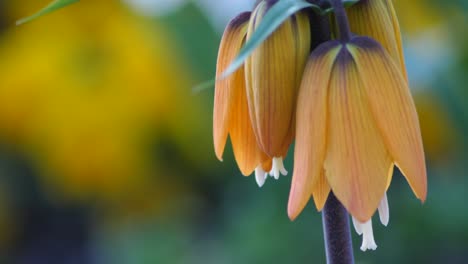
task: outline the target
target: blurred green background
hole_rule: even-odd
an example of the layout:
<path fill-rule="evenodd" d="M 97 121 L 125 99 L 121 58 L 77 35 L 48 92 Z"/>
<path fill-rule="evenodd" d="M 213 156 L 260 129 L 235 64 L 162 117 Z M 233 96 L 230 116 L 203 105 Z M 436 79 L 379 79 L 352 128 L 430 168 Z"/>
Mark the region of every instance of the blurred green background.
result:
<path fill-rule="evenodd" d="M 262 189 L 258 188 L 253 177 L 242 177 L 234 162 L 231 149 L 227 149 L 224 163 L 216 161 L 212 144 L 211 124 L 213 89 L 194 94 L 190 90 L 198 83 L 213 78 L 218 46 L 224 25 L 238 12 L 249 9 L 254 1 L 215 0 L 128 0 L 124 1 L 106 0 L 83 1 L 28 24 L 15 28 L 14 21 L 30 14 L 47 4 L 49 0 L 0 0 L 0 263 L 297 263 L 324 263 L 325 259 L 320 215 L 311 203 L 294 223 L 285 214 L 291 176 L 268 181 Z M 387 228 L 374 224 L 378 251 L 363 253 L 358 250 L 362 239 L 353 232 L 356 263 L 468 263 L 468 167 L 467 163 L 468 99 L 468 1 L 395 0 L 403 31 L 410 82 L 420 115 L 429 172 L 429 192 L 426 204 L 420 205 L 401 175 L 396 173 L 389 192 L 391 220 Z M 291 172 L 292 160 L 289 156 L 285 164 Z"/>

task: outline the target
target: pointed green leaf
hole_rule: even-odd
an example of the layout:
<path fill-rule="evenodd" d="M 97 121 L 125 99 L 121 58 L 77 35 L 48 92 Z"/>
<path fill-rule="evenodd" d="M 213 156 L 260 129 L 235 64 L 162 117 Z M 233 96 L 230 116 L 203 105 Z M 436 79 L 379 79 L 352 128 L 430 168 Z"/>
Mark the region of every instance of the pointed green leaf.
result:
<path fill-rule="evenodd" d="M 216 82 L 216 80 L 212 79 L 199 84 L 192 88 L 192 92 L 193 94 L 197 94 L 207 89 L 209 89 L 215 86 Z"/>
<path fill-rule="evenodd" d="M 28 17 L 21 19 L 16 22 L 16 25 L 20 25 L 31 21 L 46 14 L 50 13 L 61 8 L 79 1 L 80 0 L 55 0 L 44 8 L 36 13 Z"/>
<path fill-rule="evenodd" d="M 239 54 L 221 76 L 221 80 L 233 73 L 242 66 L 244 62 L 260 44 L 266 40 L 285 20 L 298 11 L 308 7 L 311 7 L 320 12 L 322 11 L 319 6 L 309 3 L 304 0 L 282 0 L 273 5 L 263 18 L 258 27 L 244 46 L 239 53 Z"/>

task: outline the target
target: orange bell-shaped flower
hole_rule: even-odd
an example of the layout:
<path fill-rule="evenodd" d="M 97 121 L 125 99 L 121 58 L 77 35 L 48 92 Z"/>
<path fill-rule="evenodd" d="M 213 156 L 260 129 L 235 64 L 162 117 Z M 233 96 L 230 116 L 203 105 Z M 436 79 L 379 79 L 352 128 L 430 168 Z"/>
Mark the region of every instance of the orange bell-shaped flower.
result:
<path fill-rule="evenodd" d="M 385 194 L 390 184 L 394 165 L 398 166 L 406 178 L 416 196 L 423 201 L 426 199 L 427 185 L 425 160 L 418 118 L 414 104 L 406 80 L 400 70 L 400 65 L 396 63 L 385 49 L 374 40 L 366 37 L 354 37 L 348 42 L 330 41 L 321 45 L 312 53 L 305 71 L 298 99 L 296 121 L 296 143 L 294 157 L 295 163 L 288 207 L 288 214 L 291 219 L 296 218 L 312 195 L 318 209 L 322 209 L 331 189 L 336 196 L 354 218 L 357 231 L 363 233 L 365 238 L 362 249 L 375 249 L 376 245 L 372 237 L 366 237 L 372 235 L 371 217 L 379 207 L 382 223 L 388 223 L 388 206 Z"/>
<path fill-rule="evenodd" d="M 257 183 L 262 186 L 267 176 L 267 172 L 277 180 L 281 174 L 287 174 L 283 164 L 283 160 L 294 137 L 295 113 L 297 92 L 310 49 L 310 28 L 307 13 L 299 12 L 288 19 L 261 44 L 246 61 L 245 66 L 226 78 L 217 81 L 215 91 L 213 130 L 216 156 L 221 160 L 228 134 L 230 135 L 237 163 L 243 175 L 249 175 L 255 170 Z M 234 60 L 244 44 L 251 36 L 265 14 L 277 0 L 267 0 L 259 2 L 253 13 L 243 13 L 229 23 L 224 33 L 220 47 L 217 65 L 217 76 L 219 79 L 230 63 Z"/>
<path fill-rule="evenodd" d="M 213 125 L 213 132 L 215 151 L 217 157 L 221 161 L 227 139 L 229 133 L 232 142 L 235 159 L 242 174 L 246 176 L 250 175 L 257 168 L 259 185 L 263 185 L 265 175 L 265 171 L 271 170 L 270 158 L 259 148 L 251 125 L 247 100 L 246 93 L 244 69 L 241 68 L 225 79 L 218 80 L 215 89 Z M 218 56 L 217 69 L 217 76 L 221 76 L 223 72 L 235 58 L 239 52 L 245 40 L 250 13 L 248 12 L 241 14 L 230 22 L 226 29 L 222 38 Z"/>

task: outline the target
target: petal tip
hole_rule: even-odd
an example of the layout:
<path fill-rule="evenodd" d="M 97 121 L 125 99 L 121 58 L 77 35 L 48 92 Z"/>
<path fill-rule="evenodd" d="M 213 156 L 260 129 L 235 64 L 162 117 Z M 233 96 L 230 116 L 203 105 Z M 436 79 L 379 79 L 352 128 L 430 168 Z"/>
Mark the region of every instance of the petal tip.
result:
<path fill-rule="evenodd" d="M 421 204 L 425 204 L 427 199 L 427 193 L 424 193 L 423 196 L 417 198 L 421 201 Z"/>
<path fill-rule="evenodd" d="M 223 162 L 223 152 L 221 152 L 215 149 L 215 155 L 217 159 L 221 162 Z"/>
<path fill-rule="evenodd" d="M 299 201 L 296 196 L 293 190 L 291 190 L 291 192 L 289 196 L 288 203 L 287 211 L 289 219 L 292 221 L 294 221 L 298 216 L 302 210 L 303 208 L 303 206 L 302 206 L 298 203 Z"/>
<path fill-rule="evenodd" d="M 293 221 L 298 217 L 308 203 L 309 199 L 305 200 L 302 200 L 294 194 L 294 191 L 292 190 L 289 197 L 287 210 L 289 219 Z"/>
<path fill-rule="evenodd" d="M 289 219 L 291 220 L 289 221 L 295 221 L 295 220 L 298 216 L 299 214 L 295 208 L 294 208 L 290 205 L 288 205 L 288 209 L 287 210 Z"/>

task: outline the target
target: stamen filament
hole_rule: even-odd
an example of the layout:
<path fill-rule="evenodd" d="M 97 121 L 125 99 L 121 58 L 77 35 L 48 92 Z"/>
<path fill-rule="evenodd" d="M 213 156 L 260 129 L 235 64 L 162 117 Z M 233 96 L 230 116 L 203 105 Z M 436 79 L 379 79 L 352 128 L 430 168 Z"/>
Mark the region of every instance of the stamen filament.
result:
<path fill-rule="evenodd" d="M 362 223 L 358 220 L 353 217 L 352 218 L 355 229 L 358 234 L 363 236 L 363 239 L 362 244 L 360 248 L 364 252 L 368 250 L 376 250 L 377 246 L 374 238 L 373 231 L 372 223 L 372 219 L 371 219 L 365 223 Z"/>
<path fill-rule="evenodd" d="M 261 165 L 261 164 L 257 166 L 255 170 L 255 175 L 256 181 L 259 187 L 261 188 L 264 184 L 266 180 L 268 174 L 264 171 Z"/>
<path fill-rule="evenodd" d="M 389 207 L 388 203 L 387 194 L 385 193 L 378 207 L 379 216 L 381 223 L 385 226 L 387 226 L 389 222 Z"/>
<path fill-rule="evenodd" d="M 272 161 L 272 168 L 270 172 L 269 171 L 270 176 L 274 177 L 277 181 L 279 179 L 280 173 L 285 176 L 288 174 L 288 171 L 285 169 L 282 157 L 274 157 Z"/>

